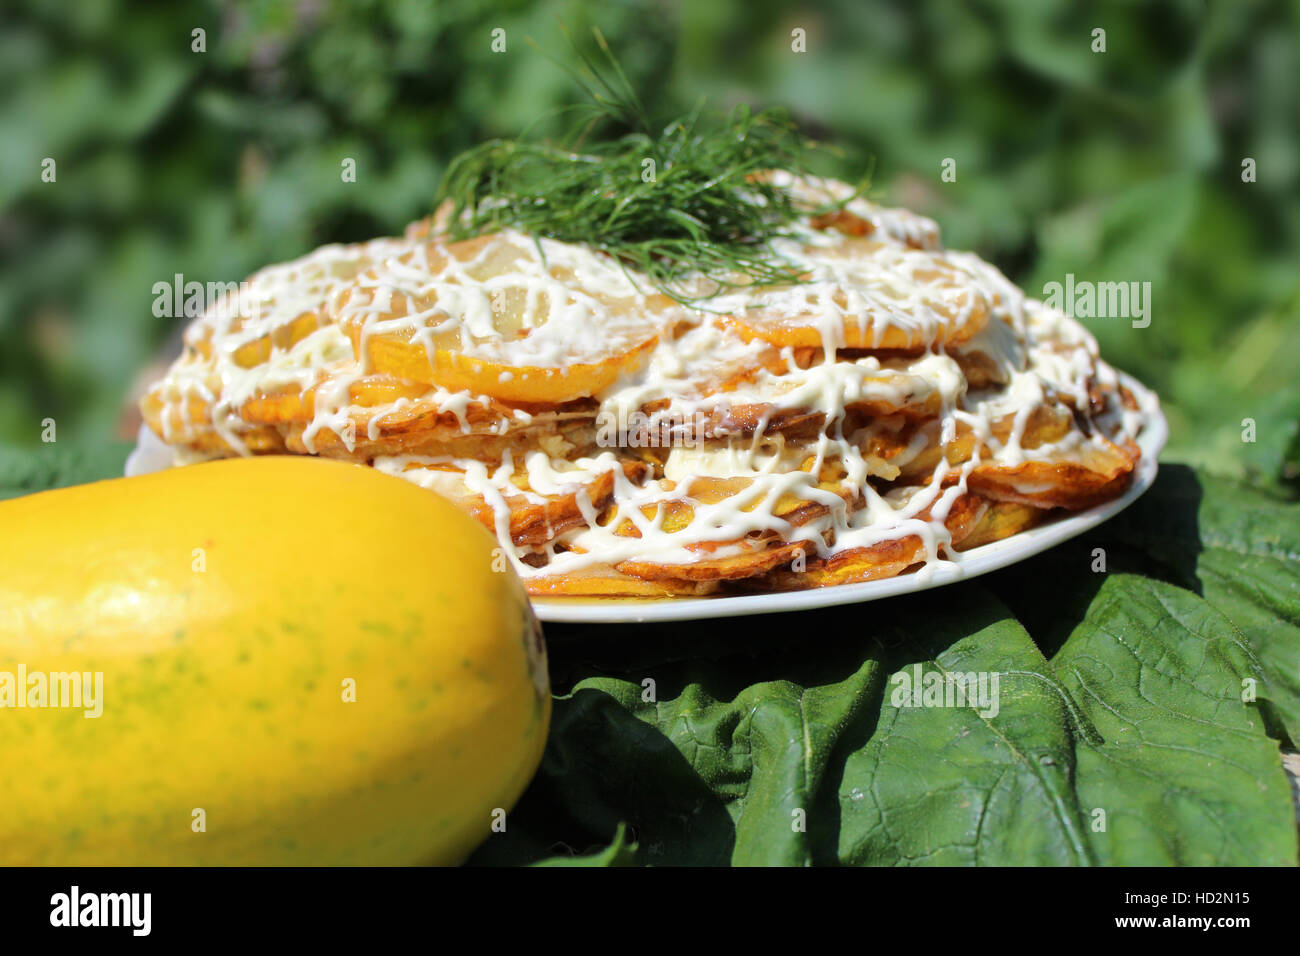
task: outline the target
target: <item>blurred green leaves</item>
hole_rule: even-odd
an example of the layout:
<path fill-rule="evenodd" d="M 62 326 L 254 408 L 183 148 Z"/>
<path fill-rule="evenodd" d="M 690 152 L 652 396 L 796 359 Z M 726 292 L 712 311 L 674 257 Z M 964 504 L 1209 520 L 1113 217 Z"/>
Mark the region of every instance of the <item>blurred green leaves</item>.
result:
<path fill-rule="evenodd" d="M 845 146 L 840 172 L 853 179 L 874 160 L 874 196 L 936 217 L 950 246 L 974 248 L 1034 292 L 1072 272 L 1079 280 L 1152 282 L 1153 314 L 1146 330 L 1115 319 L 1088 320 L 1110 361 L 1146 379 L 1162 394 L 1175 428 L 1169 456 L 1272 483 L 1295 470 L 1300 393 L 1296 386 L 1300 232 L 1300 2 L 1013 2 L 905 4 L 843 0 L 792 5 L 768 0 L 591 5 L 575 0 L 381 0 L 155 5 L 104 0 L 65 5 L 29 0 L 6 5 L 0 40 L 0 444 L 31 445 L 47 415 L 59 420 L 60 442 L 113 433 L 133 380 L 173 329 L 150 313 L 152 283 L 180 272 L 201 281 L 239 279 L 263 264 L 302 254 L 319 243 L 392 233 L 426 212 L 448 158 L 486 137 L 563 128 L 553 112 L 578 96 L 569 78 L 525 41 L 563 57 L 561 23 L 577 38 L 599 24 L 652 111 L 677 111 L 704 97 L 724 111 L 739 102 L 789 107 L 808 130 Z M 57 183 L 39 179 L 44 157 L 57 160 Z M 790 50 L 795 26 L 807 31 L 807 53 Z M 357 183 L 341 182 L 343 158 L 356 160 Z M 940 163 L 955 158 L 957 181 L 940 182 Z M 194 29 L 206 30 L 207 53 L 190 51 Z M 494 28 L 506 29 L 507 52 L 490 50 Z M 1240 178 L 1244 157 L 1257 161 L 1257 182 Z M 1257 442 L 1240 440 L 1246 418 L 1256 420 Z M 1106 53 L 1091 50 L 1096 28 L 1106 30 Z"/>

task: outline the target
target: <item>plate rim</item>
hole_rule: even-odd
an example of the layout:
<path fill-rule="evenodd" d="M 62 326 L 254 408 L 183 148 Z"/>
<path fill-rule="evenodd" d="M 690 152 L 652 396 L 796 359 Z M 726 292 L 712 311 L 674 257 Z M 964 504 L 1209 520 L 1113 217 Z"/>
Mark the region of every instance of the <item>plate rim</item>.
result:
<path fill-rule="evenodd" d="M 535 615 L 545 623 L 618 624 L 662 623 L 792 612 L 863 603 L 907 593 L 914 593 L 977 577 L 1033 557 L 1097 526 L 1124 510 L 1151 487 L 1158 473 L 1158 457 L 1168 440 L 1168 425 L 1156 394 L 1126 373 L 1116 371 L 1119 379 L 1136 396 L 1144 416 L 1143 429 L 1137 440 L 1142 456 L 1132 482 L 1121 496 L 1090 509 L 961 553 L 958 561 L 945 560 L 914 573 L 873 581 L 783 592 L 717 597 L 642 599 L 614 598 L 530 598 Z"/>

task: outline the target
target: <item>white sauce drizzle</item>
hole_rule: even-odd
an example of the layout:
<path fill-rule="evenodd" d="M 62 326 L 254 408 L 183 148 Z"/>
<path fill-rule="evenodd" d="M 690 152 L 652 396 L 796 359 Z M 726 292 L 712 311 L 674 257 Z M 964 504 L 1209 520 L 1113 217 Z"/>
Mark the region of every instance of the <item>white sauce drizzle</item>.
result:
<path fill-rule="evenodd" d="M 522 368 L 563 376 L 571 366 L 614 357 L 658 337 L 653 349 L 598 395 L 597 420 L 625 423 L 657 402 L 647 421 L 724 420 L 733 409 L 757 408 L 762 416 L 755 433 L 715 437 L 704 447 L 672 447 L 658 478 L 633 479 L 624 474 L 625 453 L 606 450 L 570 461 L 537 447 L 517 457 L 507 448 L 495 464 L 457 456 L 378 456 L 372 465 L 455 499 L 481 498 L 491 510 L 502 547 L 521 576 L 561 575 L 628 560 L 681 564 L 699 560 L 701 544 L 712 558 L 741 553 L 759 535 L 772 534 L 824 556 L 916 534 L 925 548 L 927 572 L 939 560 L 960 560 L 944 522 L 976 467 L 1052 460 L 1107 446 L 1101 429 L 1070 428 L 1058 441 L 1023 447 L 1035 410 L 1064 403 L 1087 418 L 1092 388 L 1116 389 L 1116 375 L 1099 357 L 1095 340 L 1078 322 L 1025 296 L 995 268 L 972 254 L 944 251 L 934 221 L 855 198 L 846 208 L 869 223 L 872 246 L 865 255 L 838 231 L 808 228 L 772 247 L 808 274 L 809 282 L 777 288 L 731 289 L 689 310 L 655 297 L 649 282 L 591 249 L 505 230 L 463 263 L 424 239 L 381 239 L 354 246 L 327 246 L 297 261 L 264 269 L 249 279 L 249 295 L 237 311 L 214 307 L 186 331 L 187 350 L 153 392 L 164 402 L 160 437 L 177 448 L 177 463 L 196 457 L 186 446 L 208 427 L 236 453 L 247 454 L 242 404 L 269 391 L 314 389 L 314 413 L 301 438 L 310 452 L 324 430 L 346 438 L 349 424 L 362 419 L 364 439 L 379 440 L 385 417 L 419 402 L 456 417 L 464 433 L 484 396 L 439 388 L 374 407 L 353 405 L 349 389 L 367 372 L 343 327 L 359 325 L 362 354 L 374 335 L 401 334 L 433 354 L 441 348 L 505 367 L 497 379 L 509 383 Z M 920 429 L 886 462 L 865 451 L 864 437 L 894 435 L 902 420 L 889 414 L 851 435 L 843 433 L 847 414 L 861 402 L 937 421 L 938 440 L 946 445 L 966 429 L 977 439 L 969 459 L 954 467 L 943 458 L 916 485 L 876 487 L 929 450 L 936 436 Z M 816 327 L 822 354 L 804 368 L 795 350 L 742 339 L 720 316 L 747 316 L 760 308 Z M 542 503 L 569 495 L 583 520 L 539 547 L 515 546 L 510 535 L 511 502 Z M 914 356 L 835 358 L 853 321 L 863 336 L 894 328 L 923 336 L 931 348 Z M 783 412 L 821 415 L 815 437 L 795 440 L 765 429 Z M 777 182 L 804 196 L 843 198 L 847 186 L 827 181 L 797 183 L 778 173 Z M 732 496 L 709 503 L 690 494 L 707 479 L 743 479 Z M 969 357 L 991 369 L 993 385 L 969 390 L 960 362 Z M 1118 410 L 1106 420 L 1116 435 L 1136 437 L 1142 412 Z M 792 497 L 823 510 L 797 526 L 778 513 Z M 686 501 L 693 511 L 685 528 L 665 531 L 666 502 Z M 520 408 L 489 429 L 502 436 L 533 424 L 533 416 Z M 958 345 L 940 342 L 982 310 L 983 326 Z M 611 475 L 613 515 L 591 500 L 590 489 Z M 263 360 L 250 364 L 237 353 L 266 339 L 272 342 Z M 290 340 L 285 331 L 304 315 L 314 315 L 315 328 Z M 196 403 L 207 403 L 207 420 L 194 422 Z M 396 295 L 406 298 L 404 314 L 391 313 Z"/>

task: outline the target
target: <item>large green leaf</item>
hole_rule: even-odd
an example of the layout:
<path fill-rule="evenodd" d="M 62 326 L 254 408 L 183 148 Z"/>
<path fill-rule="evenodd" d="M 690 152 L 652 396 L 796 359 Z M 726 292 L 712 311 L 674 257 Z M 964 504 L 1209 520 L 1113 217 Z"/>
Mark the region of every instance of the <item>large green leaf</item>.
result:
<path fill-rule="evenodd" d="M 1259 662 L 1232 623 L 1192 593 L 1161 582 L 1128 575 L 1114 575 L 1103 584 L 1084 621 L 1053 659 L 1054 668 L 1105 742 L 1078 750 L 1077 795 L 1088 806 L 1105 809 L 1109 826 L 1091 836 L 1100 861 L 1112 864 L 1285 864 L 1295 862 L 1296 846 L 1288 782 L 1278 772 L 1278 747 L 1264 735 L 1264 723 L 1255 708 L 1243 703 L 1243 683 L 1263 676 Z"/>
<path fill-rule="evenodd" d="M 1154 489 L 1135 507 L 1101 529 L 1101 534 L 1160 562 L 1145 569 L 1199 593 L 1244 635 L 1263 663 L 1264 675 L 1258 692 L 1267 705 L 1265 715 L 1280 724 L 1292 741 L 1300 744 L 1300 505 L 1240 482 L 1191 472 L 1186 468 L 1165 467 Z"/>
<path fill-rule="evenodd" d="M 726 864 L 1288 864 L 1296 861 L 1296 824 L 1276 739 L 1296 716 L 1297 505 L 1174 466 L 1126 516 L 1031 561 L 983 579 L 904 599 L 797 615 L 653 628 L 550 627 L 557 696 L 551 742 L 540 773 L 502 835 L 494 836 L 475 858 L 478 863 L 520 862 L 605 846 L 621 823 L 632 826 L 639 862 Z M 919 667 L 923 674 L 999 674 L 998 709 L 894 706 L 898 676 Z M 1094 571 L 1099 552 L 1109 564 L 1104 574 Z"/>
<path fill-rule="evenodd" d="M 478 857 L 482 863 L 532 859 L 540 846 L 598 846 L 625 820 L 639 843 L 638 860 L 649 863 L 766 864 L 843 863 L 897 864 L 1289 863 L 1297 853 L 1293 814 L 1277 751 L 1254 707 L 1241 702 L 1242 677 L 1259 675 L 1259 665 L 1232 626 L 1195 595 L 1163 583 L 1118 574 L 1105 581 L 1082 622 L 1049 663 L 1023 628 L 977 583 L 949 589 L 947 607 L 923 598 L 899 600 L 884 612 L 829 611 L 792 618 L 798 636 L 759 639 L 756 655 L 733 647 L 718 660 L 684 662 L 582 679 L 558 699 L 551 744 L 538 777 L 503 835 L 493 837 Z M 974 708 L 895 707 L 893 676 L 921 664 L 924 672 L 999 672 L 999 712 L 982 717 Z M 724 640 L 697 626 L 689 631 L 716 654 Z M 637 634 L 612 632 L 609 640 L 637 640 Z M 656 701 L 645 700 L 652 679 Z"/>

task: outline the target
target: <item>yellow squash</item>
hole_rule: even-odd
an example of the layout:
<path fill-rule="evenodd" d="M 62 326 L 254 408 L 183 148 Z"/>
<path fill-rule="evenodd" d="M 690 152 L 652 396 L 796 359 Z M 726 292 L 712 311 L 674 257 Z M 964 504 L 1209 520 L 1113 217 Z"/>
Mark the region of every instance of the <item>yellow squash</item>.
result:
<path fill-rule="evenodd" d="M 457 863 L 487 836 L 522 792 L 538 765 L 548 729 L 550 701 L 541 633 L 517 579 L 495 556 L 496 542 L 477 523 L 434 494 L 364 467 L 310 459 L 277 457 L 221 461 L 0 502 L 0 865 L 215 864 L 248 865 Z"/>

